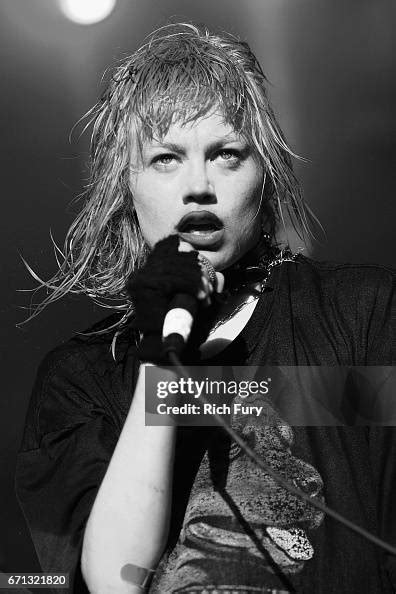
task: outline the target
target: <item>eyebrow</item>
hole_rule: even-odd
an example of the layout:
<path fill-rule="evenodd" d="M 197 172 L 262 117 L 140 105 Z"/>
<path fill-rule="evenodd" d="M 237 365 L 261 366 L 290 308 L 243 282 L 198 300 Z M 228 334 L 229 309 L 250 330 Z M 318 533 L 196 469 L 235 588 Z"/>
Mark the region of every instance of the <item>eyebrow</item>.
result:
<path fill-rule="evenodd" d="M 159 142 L 155 141 L 146 148 L 152 150 L 165 149 L 180 155 L 185 155 L 186 153 L 184 146 L 176 143 L 168 142 Z M 221 149 L 224 145 L 233 143 L 237 143 L 246 144 L 244 140 L 231 135 L 230 137 L 225 137 L 220 140 L 216 140 L 208 145 L 207 150 L 208 153 Z"/>

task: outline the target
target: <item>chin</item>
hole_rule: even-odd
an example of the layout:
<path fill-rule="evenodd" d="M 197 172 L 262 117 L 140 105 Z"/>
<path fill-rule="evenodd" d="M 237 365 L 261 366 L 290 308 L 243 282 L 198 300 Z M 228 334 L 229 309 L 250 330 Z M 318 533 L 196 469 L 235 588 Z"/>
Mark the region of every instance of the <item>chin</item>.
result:
<path fill-rule="evenodd" d="M 236 262 L 237 262 L 240 257 L 235 255 L 233 257 L 224 255 L 213 251 L 199 250 L 200 253 L 209 260 L 216 271 L 221 272 L 225 270 L 231 266 Z"/>

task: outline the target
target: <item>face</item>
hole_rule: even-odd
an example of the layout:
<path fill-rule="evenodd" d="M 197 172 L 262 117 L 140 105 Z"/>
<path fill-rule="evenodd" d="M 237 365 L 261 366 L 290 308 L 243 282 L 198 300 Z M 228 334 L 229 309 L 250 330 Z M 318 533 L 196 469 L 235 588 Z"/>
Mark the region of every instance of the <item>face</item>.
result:
<path fill-rule="evenodd" d="M 163 138 L 145 142 L 141 156 L 136 147 L 132 149 L 130 183 L 135 209 L 144 238 L 150 247 L 162 238 L 175 233 L 208 258 L 217 270 L 224 270 L 244 255 L 258 240 L 261 230 L 260 200 L 263 186 L 263 170 L 256 159 L 253 148 L 224 121 L 220 115 L 214 113 L 189 124 L 173 124 Z"/>

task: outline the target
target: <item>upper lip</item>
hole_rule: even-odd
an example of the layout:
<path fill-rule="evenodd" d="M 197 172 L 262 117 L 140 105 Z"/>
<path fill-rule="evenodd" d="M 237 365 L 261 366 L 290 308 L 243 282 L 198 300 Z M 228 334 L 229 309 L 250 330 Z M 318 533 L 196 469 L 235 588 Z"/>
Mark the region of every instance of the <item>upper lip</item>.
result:
<path fill-rule="evenodd" d="M 176 226 L 178 232 L 182 232 L 186 230 L 189 225 L 198 227 L 202 225 L 211 225 L 215 227 L 215 229 L 221 229 L 223 225 L 220 219 L 213 213 L 209 211 L 200 210 L 191 212 L 183 216 Z"/>

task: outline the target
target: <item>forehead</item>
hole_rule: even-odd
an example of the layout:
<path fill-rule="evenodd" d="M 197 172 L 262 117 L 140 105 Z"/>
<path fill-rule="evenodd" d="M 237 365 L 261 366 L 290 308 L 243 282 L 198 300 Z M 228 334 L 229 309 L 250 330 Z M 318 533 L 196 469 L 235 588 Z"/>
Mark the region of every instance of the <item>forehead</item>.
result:
<path fill-rule="evenodd" d="M 235 130 L 233 126 L 225 121 L 222 115 L 215 113 L 197 119 L 193 121 L 185 123 L 177 120 L 169 126 L 168 130 L 164 133 L 155 133 L 152 138 L 145 141 L 150 144 L 154 144 L 179 141 L 184 142 L 200 142 L 233 141 L 241 139 L 240 134 Z"/>

